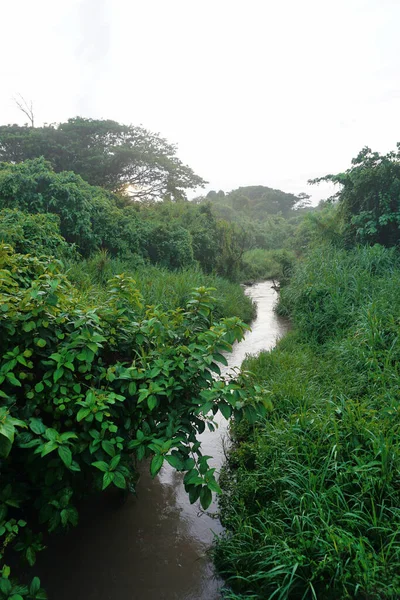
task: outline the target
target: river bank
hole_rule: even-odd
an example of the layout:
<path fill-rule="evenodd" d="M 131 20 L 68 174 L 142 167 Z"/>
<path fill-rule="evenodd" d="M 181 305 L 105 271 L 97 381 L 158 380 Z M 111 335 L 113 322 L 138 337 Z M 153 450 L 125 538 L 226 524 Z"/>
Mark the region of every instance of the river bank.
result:
<path fill-rule="evenodd" d="M 153 481 L 147 471 L 143 473 L 137 491 L 137 498 L 130 496 L 124 506 L 115 511 L 104 498 L 98 498 L 97 503 L 91 502 L 83 512 L 78 527 L 66 536 L 54 538 L 48 550 L 40 555 L 35 570 L 46 584 L 50 599 L 65 600 L 116 600 L 122 598 L 137 598 L 143 600 L 213 600 L 219 598 L 222 581 L 215 577 L 214 570 L 208 551 L 216 534 L 222 533 L 222 527 L 215 515 L 217 508 L 215 502 L 206 513 L 197 504 L 191 505 L 182 484 L 182 476 L 167 465 Z M 233 352 L 227 356 L 229 367 L 223 367 L 225 374 L 231 369 L 240 366 L 246 354 L 273 347 L 277 339 L 287 331 L 288 323 L 275 315 L 273 308 L 278 298 L 269 281 L 251 286 L 247 292 L 257 305 L 257 316 L 243 342 L 234 345 Z M 227 434 L 227 423 L 221 416 L 217 433 L 202 433 L 203 453 L 213 456 L 213 465 L 219 470 L 225 459 L 223 442 Z"/>
<path fill-rule="evenodd" d="M 218 542 L 215 558 L 217 567 L 233 591 L 227 593 L 226 599 L 333 600 L 352 598 L 375 600 L 400 598 L 400 510 L 400 453 L 398 441 L 400 434 L 399 383 L 400 346 L 398 325 L 400 321 L 400 268 L 398 252 L 378 246 L 347 251 L 325 246 L 314 251 L 296 267 L 290 284 L 281 293 L 281 309 L 292 316 L 293 330 L 271 351 L 245 361 L 244 367 L 253 373 L 253 382 L 269 389 L 270 414 L 254 427 L 244 422 L 233 429 L 234 441 L 222 482 L 221 517 L 228 534 Z"/>

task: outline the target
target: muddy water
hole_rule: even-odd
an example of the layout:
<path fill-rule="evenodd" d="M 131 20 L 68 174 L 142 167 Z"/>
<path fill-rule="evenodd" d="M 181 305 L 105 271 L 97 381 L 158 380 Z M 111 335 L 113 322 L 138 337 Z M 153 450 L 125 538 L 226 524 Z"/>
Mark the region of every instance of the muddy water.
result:
<path fill-rule="evenodd" d="M 137 488 L 137 498 L 131 497 L 121 508 L 110 507 L 110 499 L 102 497 L 82 511 L 79 526 L 64 537 L 59 536 L 52 541 L 49 549 L 42 553 L 35 570 L 40 576 L 48 592 L 50 600 L 215 600 L 221 597 L 219 591 L 223 582 L 215 576 L 207 552 L 215 533 L 221 532 L 221 526 L 215 514 L 216 508 L 214 503 L 207 513 L 203 513 L 198 504 L 190 505 L 181 482 L 183 477 L 167 465 L 153 481 L 146 471 L 143 475 Z M 240 366 L 246 354 L 272 348 L 276 342 L 288 329 L 287 323 L 275 315 L 273 308 L 277 296 L 270 282 L 262 282 L 247 289 L 247 293 L 257 304 L 257 316 L 244 340 L 235 346 L 232 354 L 228 356 L 229 365 L 224 371 Z M 203 453 L 214 457 L 213 466 L 220 467 L 224 460 L 223 448 L 227 441 L 227 422 L 221 417 L 218 432 L 202 434 Z"/>

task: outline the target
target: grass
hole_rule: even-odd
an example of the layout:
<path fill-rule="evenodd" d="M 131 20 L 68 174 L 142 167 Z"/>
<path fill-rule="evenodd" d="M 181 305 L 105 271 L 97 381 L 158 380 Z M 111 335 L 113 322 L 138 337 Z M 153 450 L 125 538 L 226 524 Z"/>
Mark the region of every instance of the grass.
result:
<path fill-rule="evenodd" d="M 281 280 L 287 275 L 287 271 L 291 268 L 294 260 L 294 253 L 287 250 L 267 250 L 259 248 L 247 251 L 243 254 L 243 271 L 241 275 L 241 280 L 261 280 L 277 278 Z"/>
<path fill-rule="evenodd" d="M 106 293 L 106 284 L 109 279 L 117 274 L 124 273 L 133 277 L 147 305 L 160 305 L 166 310 L 184 306 L 190 298 L 190 293 L 193 288 L 203 286 L 216 289 L 212 293 L 216 301 L 214 314 L 215 318 L 237 316 L 248 323 L 255 317 L 255 307 L 251 300 L 245 295 L 240 285 L 228 281 L 220 277 L 205 274 L 199 269 L 185 269 L 177 271 L 171 271 L 163 268 L 145 264 L 140 257 L 129 261 L 123 261 L 109 257 L 107 253 L 102 251 L 85 261 L 73 262 L 65 264 L 69 279 L 90 298 L 98 306 Z"/>
<path fill-rule="evenodd" d="M 233 428 L 234 444 L 221 480 L 223 494 L 220 502 L 221 516 L 227 531 L 215 547 L 215 564 L 230 586 L 225 598 L 334 600 L 357 598 L 365 600 L 400 598 L 400 351 L 399 336 L 400 314 L 400 272 L 398 254 L 380 247 L 355 249 L 351 252 L 329 249 L 322 253 L 317 251 L 300 264 L 282 297 L 282 306 L 293 316 L 294 330 L 272 351 L 247 360 L 245 367 L 253 373 L 253 379 L 267 387 L 272 408 L 268 418 L 254 426 L 242 424 Z"/>

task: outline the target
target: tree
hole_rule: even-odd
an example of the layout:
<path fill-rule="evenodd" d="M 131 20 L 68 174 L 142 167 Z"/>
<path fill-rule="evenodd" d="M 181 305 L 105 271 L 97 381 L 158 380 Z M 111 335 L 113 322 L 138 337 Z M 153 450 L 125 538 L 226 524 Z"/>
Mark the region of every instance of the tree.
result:
<path fill-rule="evenodd" d="M 323 181 L 328 181 L 341 186 L 340 190 L 329 200 L 333 202 L 338 202 L 341 216 L 346 226 L 348 239 L 352 242 L 371 243 L 377 243 L 387 246 L 396 246 L 400 240 L 400 143 L 397 143 L 397 151 L 382 155 L 366 147 L 352 161 L 352 166 L 344 172 L 334 175 L 330 174 L 310 181 L 311 184 L 317 184 Z"/>
<path fill-rule="evenodd" d="M 77 117 L 57 125 L 53 124 L 39 128 L 14 125 L 0 126 L 0 160 L 8 162 L 18 162 L 43 156 L 51 163 L 55 171 L 74 171 L 91 184 L 101 186 L 112 191 L 123 191 L 136 199 L 156 199 L 167 198 L 175 200 L 185 199 L 186 190 L 204 186 L 205 181 L 193 172 L 191 168 L 183 164 L 176 155 L 176 147 L 157 134 L 150 132 L 142 127 L 122 125 L 112 120 L 96 120 Z"/>
<path fill-rule="evenodd" d="M 28 118 L 30 122 L 31 127 L 33 128 L 34 126 L 34 117 L 33 104 L 31 100 L 29 104 L 26 100 L 25 100 L 21 94 L 18 94 L 19 98 L 14 98 L 14 100 L 19 110 L 25 114 Z"/>

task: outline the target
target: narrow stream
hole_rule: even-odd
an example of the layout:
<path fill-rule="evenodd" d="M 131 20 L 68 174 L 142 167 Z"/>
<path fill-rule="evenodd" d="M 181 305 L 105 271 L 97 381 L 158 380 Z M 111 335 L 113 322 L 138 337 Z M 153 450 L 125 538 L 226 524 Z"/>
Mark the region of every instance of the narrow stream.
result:
<path fill-rule="evenodd" d="M 223 582 L 214 575 L 213 566 L 207 554 L 215 533 L 223 531 L 220 522 L 209 514 L 217 510 L 214 502 L 207 513 L 203 513 L 198 504 L 190 505 L 182 484 L 182 475 L 166 465 L 154 481 L 146 471 L 138 484 L 137 498 L 132 497 L 119 509 L 111 508 L 109 498 L 101 497 L 81 512 L 79 526 L 67 535 L 55 537 L 50 548 L 42 553 L 34 570 L 39 574 L 51 600 L 216 600 L 221 597 L 219 591 Z M 248 288 L 246 293 L 257 303 L 257 316 L 241 344 L 235 344 L 232 354 L 227 357 L 229 364 L 224 371 L 240 366 L 247 353 L 256 353 L 263 349 L 271 349 L 288 328 L 287 322 L 277 317 L 273 310 L 277 295 L 268 280 Z M 219 469 L 224 461 L 223 445 L 227 435 L 227 422 L 221 417 L 216 433 L 205 432 L 202 436 L 202 449 L 204 454 L 213 456 L 213 465 Z"/>

